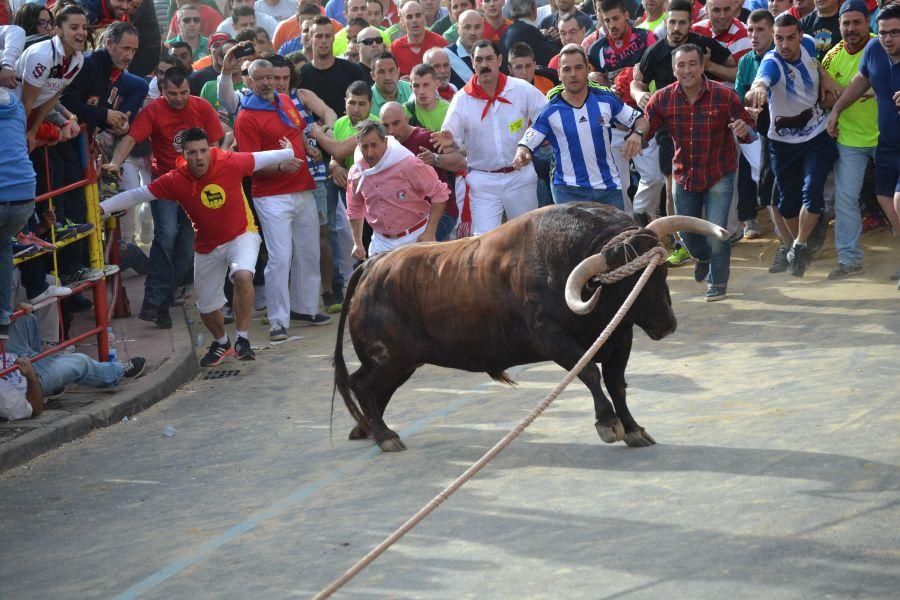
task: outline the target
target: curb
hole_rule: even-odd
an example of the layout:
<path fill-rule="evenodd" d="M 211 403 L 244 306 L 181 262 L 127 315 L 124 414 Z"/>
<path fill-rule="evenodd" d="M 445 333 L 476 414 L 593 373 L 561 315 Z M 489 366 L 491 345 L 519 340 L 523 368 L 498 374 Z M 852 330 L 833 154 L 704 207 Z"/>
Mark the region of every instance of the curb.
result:
<path fill-rule="evenodd" d="M 199 368 L 186 317 L 173 326 L 182 331 L 176 335 L 176 351 L 173 356 L 164 360 L 153 372 L 143 376 L 133 385 L 129 385 L 110 397 L 97 401 L 45 426 L 38 427 L 0 446 L 0 473 L 20 465 L 41 454 L 84 436 L 92 430 L 117 423 L 125 416 L 129 417 L 155 404 L 168 396 L 197 373 Z"/>

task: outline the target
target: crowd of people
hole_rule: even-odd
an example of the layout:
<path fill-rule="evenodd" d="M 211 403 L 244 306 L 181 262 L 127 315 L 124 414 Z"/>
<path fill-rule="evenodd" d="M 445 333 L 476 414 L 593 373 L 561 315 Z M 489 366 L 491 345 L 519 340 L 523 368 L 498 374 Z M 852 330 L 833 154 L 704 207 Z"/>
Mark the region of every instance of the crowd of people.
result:
<path fill-rule="evenodd" d="M 102 177 L 117 184 L 100 205 L 103 213 L 121 215 L 124 256 L 135 256 L 139 214 L 152 214 L 153 233 L 140 318 L 171 328 L 170 307 L 182 303 L 189 288 L 213 340 L 201 364 L 215 366 L 227 357 L 254 359 L 248 331 L 253 310 L 264 311 L 271 341 L 286 340 L 292 325 L 324 325 L 340 310 L 346 281 L 356 262 L 409 243 L 442 241 L 486 233 L 507 220 L 553 202 L 594 201 L 625 210 L 642 226 L 662 214 L 701 216 L 729 230 L 731 240 L 715 240 L 689 234 L 670 239 L 672 267 L 691 260 L 708 302 L 727 297 L 732 243 L 762 235 L 756 216 L 766 210 L 780 245 L 769 271 L 801 277 L 821 246 L 833 217 L 838 261 L 827 277 L 840 280 L 862 271 L 861 233 L 882 225 L 900 232 L 900 6 L 887 0 L 634 0 L 363 0 L 58 0 L 52 5 L 9 1 L 7 24 L 1 28 L 0 129 L 16 153 L 1 166 L 0 337 L 7 335 L 12 311 L 13 257 L 46 249 L 48 229 L 59 239 L 87 231 L 83 194 L 63 194 L 52 211 L 32 201 L 36 194 L 78 179 L 94 145 L 102 154 Z M 21 286 L 32 305 L 64 297 L 65 315 L 90 305 L 64 285 L 110 274 L 87 267 L 84 247 L 74 244 L 60 253 L 60 281 L 47 281 L 48 266 L 38 259 L 19 265 Z M 834 171 L 834 195 L 826 193 L 826 179 Z M 234 321 L 234 340 L 225 330 Z"/>

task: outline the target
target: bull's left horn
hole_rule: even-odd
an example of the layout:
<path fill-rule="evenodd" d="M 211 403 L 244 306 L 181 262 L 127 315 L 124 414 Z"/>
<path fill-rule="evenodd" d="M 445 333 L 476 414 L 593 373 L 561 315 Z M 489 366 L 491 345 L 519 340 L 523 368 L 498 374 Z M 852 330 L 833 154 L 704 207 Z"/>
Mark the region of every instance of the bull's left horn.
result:
<path fill-rule="evenodd" d="M 574 268 L 567 280 L 565 290 L 565 299 L 568 306 L 575 314 L 583 315 L 592 311 L 599 300 L 600 288 L 596 290 L 592 297 L 586 302 L 581 300 L 581 292 L 586 283 L 594 276 L 607 270 L 607 264 L 602 254 L 596 254 L 585 259 Z"/>
<path fill-rule="evenodd" d="M 650 223 L 646 228 L 657 234 L 657 238 L 661 239 L 665 236 L 680 231 L 694 233 L 717 238 L 721 240 L 728 239 L 729 235 L 726 230 L 708 221 L 693 217 L 681 215 L 673 215 L 658 218 Z"/>

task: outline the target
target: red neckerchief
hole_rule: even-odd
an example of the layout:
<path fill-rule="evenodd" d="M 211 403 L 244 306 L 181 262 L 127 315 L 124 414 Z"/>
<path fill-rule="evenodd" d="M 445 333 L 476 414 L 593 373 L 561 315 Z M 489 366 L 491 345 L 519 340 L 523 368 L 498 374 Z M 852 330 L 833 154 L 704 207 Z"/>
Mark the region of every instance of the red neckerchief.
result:
<path fill-rule="evenodd" d="M 474 75 L 465 85 L 463 89 L 466 93 L 475 98 L 485 100 L 486 104 L 482 112 L 481 121 L 485 118 L 494 101 L 507 104 L 512 104 L 510 101 L 499 96 L 504 90 L 507 80 L 507 76 L 500 72 L 496 90 L 494 96 L 489 96 L 480 85 L 478 82 L 478 74 Z"/>
<path fill-rule="evenodd" d="M 636 35 L 630 26 L 628 26 L 626 35 L 623 36 L 622 40 L 610 40 L 610 47 L 615 54 L 621 53 L 621 51 L 629 46 Z"/>

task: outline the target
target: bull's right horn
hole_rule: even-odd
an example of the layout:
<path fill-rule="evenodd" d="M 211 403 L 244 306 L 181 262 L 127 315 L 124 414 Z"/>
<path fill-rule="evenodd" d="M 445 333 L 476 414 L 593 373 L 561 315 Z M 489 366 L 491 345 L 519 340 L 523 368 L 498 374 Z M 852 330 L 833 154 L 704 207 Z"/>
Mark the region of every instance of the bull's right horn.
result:
<path fill-rule="evenodd" d="M 607 270 L 606 261 L 602 254 L 596 254 L 585 259 L 574 268 L 567 280 L 565 290 L 565 299 L 568 306 L 575 314 L 583 315 L 592 311 L 599 300 L 600 288 L 597 289 L 588 301 L 582 301 L 581 296 L 582 289 L 591 278 Z"/>
<path fill-rule="evenodd" d="M 730 236 L 726 230 L 708 221 L 693 217 L 681 215 L 674 215 L 661 217 L 650 222 L 646 228 L 654 232 L 660 240 L 665 236 L 680 231 L 698 234 L 717 238 L 721 240 L 727 239 Z"/>

